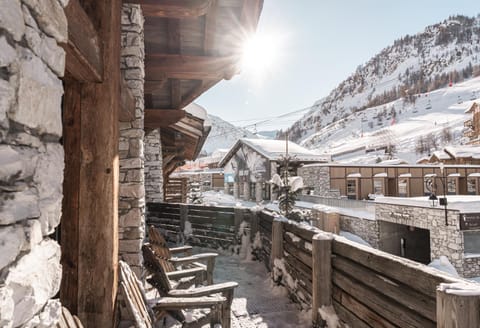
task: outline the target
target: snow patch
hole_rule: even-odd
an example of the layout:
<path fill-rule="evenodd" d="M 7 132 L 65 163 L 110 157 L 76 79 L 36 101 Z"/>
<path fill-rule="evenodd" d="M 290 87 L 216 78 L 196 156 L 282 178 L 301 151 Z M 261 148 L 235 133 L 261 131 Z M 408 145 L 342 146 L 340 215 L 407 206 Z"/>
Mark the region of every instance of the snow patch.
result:
<path fill-rule="evenodd" d="M 442 255 L 438 258 L 440 259 L 434 259 L 430 264 L 429 262 L 428 266 L 439 270 L 447 273 L 455 277 L 459 277 L 459 275 L 455 268 L 450 262 L 447 257 Z"/>
<path fill-rule="evenodd" d="M 318 309 L 318 312 L 322 318 L 322 319 L 326 321 L 327 325 L 328 328 L 335 328 L 339 327 L 339 325 L 340 321 L 332 305 L 328 305 L 330 306 L 322 306 L 322 307 Z"/>
<path fill-rule="evenodd" d="M 442 291 L 448 294 L 460 296 L 480 296 L 480 284 L 476 283 L 460 282 L 457 282 L 453 283 L 441 283 L 439 287 L 438 288 L 439 291 Z"/>
<path fill-rule="evenodd" d="M 190 221 L 186 220 L 185 222 L 184 235 L 185 236 L 191 236 L 193 233 L 192 225 Z"/>
<path fill-rule="evenodd" d="M 301 241 L 301 238 L 300 238 L 294 234 L 290 232 L 286 232 L 286 236 L 287 235 L 291 238 L 292 242 L 296 243 L 297 242 Z"/>

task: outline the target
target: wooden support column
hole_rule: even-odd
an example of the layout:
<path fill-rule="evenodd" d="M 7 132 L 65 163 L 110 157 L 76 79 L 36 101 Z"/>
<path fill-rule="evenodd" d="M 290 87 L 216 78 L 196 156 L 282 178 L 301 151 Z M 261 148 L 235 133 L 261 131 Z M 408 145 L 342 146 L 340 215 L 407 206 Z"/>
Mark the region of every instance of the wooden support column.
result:
<path fill-rule="evenodd" d="M 475 286 L 463 288 L 463 286 L 455 286 L 451 284 L 441 284 L 436 293 L 437 305 L 437 328 L 457 328 L 480 327 L 480 294 L 477 287 Z"/>
<path fill-rule="evenodd" d="M 240 225 L 244 219 L 244 215 L 243 208 L 239 208 L 235 207 L 234 210 L 234 219 L 235 233 L 238 234 Z"/>
<path fill-rule="evenodd" d="M 272 223 L 272 246 L 270 262 L 271 267 L 273 268 L 275 259 L 282 259 L 283 257 L 283 222 L 277 219 L 274 219 Z"/>
<path fill-rule="evenodd" d="M 251 211 L 251 238 L 250 238 L 252 242 L 255 240 L 256 235 L 259 230 L 259 219 L 258 212 L 256 211 Z"/>
<path fill-rule="evenodd" d="M 314 236 L 312 240 L 312 320 L 314 325 L 322 326 L 323 322 L 318 310 L 324 306 L 332 306 L 332 266 L 331 262 L 332 242 L 332 235 L 325 233 L 321 233 Z"/>
<path fill-rule="evenodd" d="M 82 83 L 67 81 L 65 87 L 64 112 L 67 117 L 64 121 L 65 134 L 65 158 L 66 166 L 65 177 L 64 204 L 62 222 L 62 263 L 67 265 L 63 278 L 61 295 L 63 304 L 68 304 L 72 312 L 77 313 L 85 327 L 114 327 L 115 323 L 114 311 L 117 290 L 118 244 L 118 195 L 119 163 L 118 159 L 120 88 L 121 77 L 120 70 L 120 46 L 121 8 L 122 0 L 107 0 L 103 1 L 83 0 L 82 4 L 98 35 L 102 48 L 103 78 L 101 83 L 88 82 Z"/>
<path fill-rule="evenodd" d="M 179 235 L 182 242 L 184 242 L 185 238 L 184 234 L 185 228 L 185 224 L 187 220 L 188 222 L 188 205 L 186 204 L 180 204 L 180 209 L 179 207 L 180 215 L 180 230 Z"/>

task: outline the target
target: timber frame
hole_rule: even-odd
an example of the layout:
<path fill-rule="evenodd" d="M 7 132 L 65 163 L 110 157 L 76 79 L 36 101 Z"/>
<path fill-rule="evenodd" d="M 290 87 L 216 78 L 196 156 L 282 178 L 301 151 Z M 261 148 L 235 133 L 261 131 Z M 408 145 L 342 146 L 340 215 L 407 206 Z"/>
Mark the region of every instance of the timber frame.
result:
<path fill-rule="evenodd" d="M 63 141 L 65 152 L 64 192 L 61 229 L 61 239 L 63 275 L 60 296 L 63 305 L 80 318 L 85 327 L 112 327 L 116 325 L 115 305 L 118 283 L 118 259 L 119 121 L 131 121 L 134 110 L 134 97 L 127 89 L 120 70 L 121 3 L 135 3 L 141 5 L 145 18 L 146 79 L 145 84 L 145 130 L 161 128 L 165 175 L 186 159 L 192 159 L 197 156 L 209 131 L 204 125 L 204 119 L 182 110 L 191 102 L 222 79 L 229 79 L 238 72 L 237 64 L 243 39 L 256 28 L 264 0 L 124 0 L 70 0 L 65 10 L 68 22 L 68 40 L 63 46 L 66 53 L 65 91 L 63 105 Z"/>

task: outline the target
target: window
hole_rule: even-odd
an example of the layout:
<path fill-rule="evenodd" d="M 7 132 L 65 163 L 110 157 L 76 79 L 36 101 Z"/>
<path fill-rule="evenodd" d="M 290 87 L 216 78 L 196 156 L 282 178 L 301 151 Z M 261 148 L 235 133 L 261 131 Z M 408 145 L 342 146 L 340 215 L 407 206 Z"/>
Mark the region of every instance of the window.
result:
<path fill-rule="evenodd" d="M 266 184 L 267 183 L 262 183 L 262 198 L 265 200 L 269 200 L 270 198 L 270 185 Z"/>
<path fill-rule="evenodd" d="M 427 176 L 429 177 L 424 177 L 424 195 L 428 195 L 427 196 L 433 193 L 435 193 L 435 189 L 434 178 L 433 176 Z"/>
<path fill-rule="evenodd" d="M 250 199 L 251 199 L 255 200 L 256 198 L 256 183 L 250 183 Z"/>
<path fill-rule="evenodd" d="M 356 184 L 356 180 L 347 180 L 347 197 L 350 199 L 356 199 L 356 192 L 357 188 Z"/>
<path fill-rule="evenodd" d="M 478 255 L 480 258 L 480 231 L 465 231 L 464 234 L 464 253 L 467 255 Z"/>
<path fill-rule="evenodd" d="M 468 178 L 467 181 L 467 194 L 471 195 L 475 195 L 476 193 L 476 178 Z"/>
<path fill-rule="evenodd" d="M 399 197 L 408 197 L 408 179 L 406 178 L 400 178 L 398 182 L 398 193 Z"/>
<path fill-rule="evenodd" d="M 374 194 L 379 195 L 383 195 L 384 193 L 383 183 L 383 179 L 375 179 L 374 182 L 374 189 L 373 187 Z"/>
<path fill-rule="evenodd" d="M 455 178 L 448 178 L 447 181 L 447 193 L 451 195 L 454 194 L 452 195 L 456 194 L 456 185 L 457 179 Z"/>

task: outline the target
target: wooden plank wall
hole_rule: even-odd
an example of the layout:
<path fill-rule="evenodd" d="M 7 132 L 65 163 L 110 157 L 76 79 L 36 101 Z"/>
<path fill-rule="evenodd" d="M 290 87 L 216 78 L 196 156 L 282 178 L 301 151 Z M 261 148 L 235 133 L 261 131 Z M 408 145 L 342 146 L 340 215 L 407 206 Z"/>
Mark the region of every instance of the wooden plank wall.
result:
<path fill-rule="evenodd" d="M 267 269 L 271 271 L 270 261 L 272 245 L 272 225 L 274 217 L 273 214 L 266 211 L 262 211 L 257 213 L 258 217 L 258 232 L 260 233 L 261 247 L 256 253 L 258 258 L 263 261 Z"/>
<path fill-rule="evenodd" d="M 165 202 L 174 203 L 186 203 L 187 193 L 187 178 L 169 178 L 165 186 L 164 195 Z"/>
<path fill-rule="evenodd" d="M 312 302 L 312 239 L 315 233 L 313 231 L 301 229 L 296 224 L 284 222 L 283 227 L 283 238 L 284 260 L 285 268 L 290 276 L 296 281 L 295 290 L 290 290 L 290 296 L 297 302 L 308 308 Z"/>
<path fill-rule="evenodd" d="M 237 236 L 238 227 L 235 223 L 235 209 L 230 207 L 207 206 L 164 203 L 148 203 L 148 213 L 147 224 L 156 226 L 164 232 L 168 241 L 175 242 L 186 240 L 191 245 L 206 247 L 228 249 L 230 246 L 239 244 Z M 191 224 L 191 235 L 184 236 L 186 220 Z M 246 220 L 249 217 L 245 216 Z"/>

